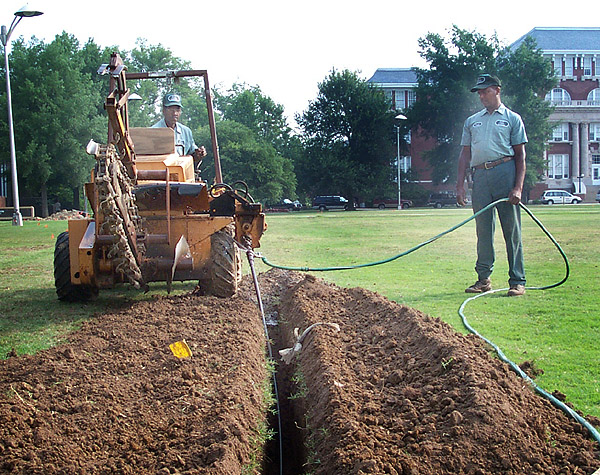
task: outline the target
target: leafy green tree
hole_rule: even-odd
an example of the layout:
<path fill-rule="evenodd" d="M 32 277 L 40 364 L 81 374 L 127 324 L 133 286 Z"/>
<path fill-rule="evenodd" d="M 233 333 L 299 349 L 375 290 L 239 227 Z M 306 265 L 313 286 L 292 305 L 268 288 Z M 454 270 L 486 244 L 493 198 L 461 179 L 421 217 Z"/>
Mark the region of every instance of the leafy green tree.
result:
<path fill-rule="evenodd" d="M 43 216 L 47 212 L 48 194 L 65 202 L 71 201 L 70 196 L 65 196 L 66 190 L 75 191 L 74 197 L 78 197 L 78 191 L 93 166 L 93 159 L 85 153 L 85 145 L 89 139 L 99 134 L 102 129 L 102 120 L 98 113 L 99 94 L 92 81 L 90 75 L 83 72 L 86 56 L 82 52 L 76 37 L 62 32 L 49 45 L 34 39 L 27 45 L 21 40 L 14 42 L 11 57 L 11 83 L 20 190 L 22 197 L 41 196 L 41 207 Z"/>
<path fill-rule="evenodd" d="M 242 181 L 246 183 L 253 198 L 260 202 L 274 203 L 285 197 L 293 197 L 295 193 L 296 181 L 292 161 L 280 155 L 273 146 L 256 135 L 254 131 L 242 124 L 229 120 L 222 120 L 217 123 L 217 130 L 219 143 L 221 166 L 225 183 L 232 184 L 236 181 Z M 214 181 L 214 157 L 212 150 L 208 150 L 208 156 L 204 159 L 202 167 L 202 177 L 209 182 Z M 203 127 L 196 132 L 196 141 L 200 140 L 204 143 L 210 143 L 210 137 L 208 127 Z"/>
<path fill-rule="evenodd" d="M 421 55 L 429 64 L 429 69 L 417 69 L 418 82 L 416 102 L 407 113 L 411 126 L 420 128 L 425 134 L 436 139 L 437 147 L 425 153 L 431 166 L 434 181 L 438 183 L 455 180 L 463 124 L 466 118 L 482 108 L 476 94 L 469 92 L 477 76 L 483 72 L 498 75 L 502 83 L 502 100 L 510 108 L 521 115 L 524 121 L 529 141 L 526 147 L 528 166 L 525 187 L 525 192 L 538 181 L 543 169 L 543 151 L 551 130 L 547 120 L 552 110 L 550 105 L 544 100 L 546 92 L 552 88 L 555 83 L 551 66 L 543 57 L 534 40 L 528 37 L 516 51 L 500 45 L 495 35 L 489 38 L 482 34 L 463 30 L 454 25 L 447 39 L 438 34 L 430 33 L 420 40 Z"/>
<path fill-rule="evenodd" d="M 494 75 L 497 71 L 495 58 L 499 50 L 498 39 L 494 36 L 489 39 L 484 35 L 460 29 L 454 24 L 447 39 L 436 33 L 429 33 L 419 40 L 420 54 L 429 64 L 429 69 L 416 68 L 418 83 L 416 91 L 417 100 L 406 114 L 412 127 L 418 127 L 429 137 L 434 138 L 437 142 L 437 146 L 425 154 L 431 166 L 433 180 L 437 183 L 454 180 L 455 176 L 464 120 L 481 108 L 477 95 L 470 92 L 477 75 L 484 71 Z"/>
<path fill-rule="evenodd" d="M 521 115 L 525 125 L 528 137 L 528 142 L 526 146 L 527 160 L 527 171 L 524 188 L 526 192 L 542 179 L 546 167 L 544 156 L 544 151 L 552 132 L 552 125 L 547 121 L 554 107 L 545 98 L 545 94 L 555 86 L 557 82 L 550 62 L 543 58 L 542 53 L 533 38 L 527 37 L 516 50 L 505 48 L 497 58 L 499 74 L 502 80 L 503 101 L 512 109 Z"/>
<path fill-rule="evenodd" d="M 250 86 L 243 84 L 234 84 L 226 94 L 217 96 L 217 106 L 225 119 L 236 121 L 246 126 L 261 138 L 272 144 L 278 152 L 283 153 L 289 144 L 292 132 L 284 115 L 284 109 L 282 105 L 276 103 L 269 97 L 264 95 L 258 86 Z"/>
<path fill-rule="evenodd" d="M 306 152 L 299 157 L 296 168 L 301 188 L 312 194 L 343 194 L 349 199 L 370 199 L 376 194 L 380 184 L 387 179 L 395 155 L 394 150 L 393 112 L 389 110 L 389 105 L 382 91 L 363 80 L 354 72 L 333 70 L 319 86 L 318 97 L 310 103 L 308 109 L 296 119 L 303 131 L 302 137 Z"/>

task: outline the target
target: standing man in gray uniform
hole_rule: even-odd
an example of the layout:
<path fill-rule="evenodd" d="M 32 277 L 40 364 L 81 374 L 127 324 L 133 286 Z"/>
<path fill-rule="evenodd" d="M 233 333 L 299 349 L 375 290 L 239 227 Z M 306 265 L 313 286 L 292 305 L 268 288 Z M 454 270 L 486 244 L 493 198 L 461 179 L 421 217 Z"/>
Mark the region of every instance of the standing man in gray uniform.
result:
<path fill-rule="evenodd" d="M 194 141 L 191 129 L 179 122 L 182 110 L 181 96 L 172 92 L 164 96 L 163 101 L 163 118 L 151 127 L 167 127 L 173 129 L 175 133 L 175 138 L 176 152 L 180 155 L 190 155 L 194 158 L 194 162 L 197 168 L 200 164 L 203 157 L 207 154 L 204 146 L 198 147 Z"/>
<path fill-rule="evenodd" d="M 462 149 L 459 157 L 457 183 L 457 202 L 461 205 L 466 205 L 465 178 L 470 167 L 473 178 L 472 203 L 473 211 L 477 212 L 489 204 L 501 198 L 509 198 L 508 202 L 499 203 L 496 208 L 491 209 L 476 218 L 477 250 L 477 260 L 475 269 L 478 276 L 477 282 L 465 290 L 468 294 L 486 292 L 492 289 L 490 278 L 493 269 L 495 258 L 494 246 L 495 214 L 497 209 L 506 246 L 509 268 L 509 285 L 508 296 L 516 296 L 525 294 L 525 275 L 521 231 L 520 204 L 526 168 L 526 159 L 525 145 L 527 138 L 524 125 L 520 116 L 503 105 L 500 96 L 501 84 L 497 77 L 486 74 L 481 74 L 471 92 L 477 92 L 484 109 L 468 118 L 464 125 L 461 143 Z"/>

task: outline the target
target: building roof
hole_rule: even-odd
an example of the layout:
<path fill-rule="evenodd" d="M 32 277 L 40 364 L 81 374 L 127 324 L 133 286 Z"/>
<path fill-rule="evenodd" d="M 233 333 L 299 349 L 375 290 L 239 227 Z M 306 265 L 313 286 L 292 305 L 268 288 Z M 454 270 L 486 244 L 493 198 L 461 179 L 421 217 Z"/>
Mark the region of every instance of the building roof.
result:
<path fill-rule="evenodd" d="M 600 52 L 600 28 L 596 27 L 536 27 L 510 45 L 511 49 L 517 49 L 528 35 L 536 40 L 538 48 L 542 49 L 546 53 L 556 53 L 554 52 L 567 53 Z"/>
<path fill-rule="evenodd" d="M 408 87 L 411 86 L 413 87 L 417 85 L 417 77 L 415 71 L 411 68 L 378 68 L 371 78 L 366 82 L 376 83 L 380 85 L 392 84 L 397 86 L 402 84 Z"/>

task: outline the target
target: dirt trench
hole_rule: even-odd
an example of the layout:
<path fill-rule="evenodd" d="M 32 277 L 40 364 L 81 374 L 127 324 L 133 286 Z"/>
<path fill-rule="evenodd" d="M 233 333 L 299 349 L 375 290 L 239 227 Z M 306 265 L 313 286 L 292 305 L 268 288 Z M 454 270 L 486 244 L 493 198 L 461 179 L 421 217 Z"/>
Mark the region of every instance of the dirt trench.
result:
<path fill-rule="evenodd" d="M 267 319 L 279 323 L 268 327 L 274 350 L 294 345 L 293 331 L 321 322 L 338 323 L 339 333 L 328 326 L 315 327 L 303 341 L 303 349 L 289 365 L 277 362 L 277 377 L 283 427 L 283 466 L 285 474 L 591 474 L 600 467 L 600 448 L 580 425 L 536 395 L 474 337 L 458 334 L 447 324 L 363 289 L 342 289 L 310 276 L 272 270 L 259 276 Z M 265 363 L 265 340 L 251 282 L 246 280 L 240 293 L 231 300 L 189 295 L 138 303 L 121 312 L 97 316 L 69 337 L 69 342 L 33 356 L 11 357 L 0 362 L 0 473 L 54 474 L 155 473 L 224 474 L 279 473 L 278 439 L 263 447 L 266 420 L 278 427 L 266 400 L 270 378 Z M 190 359 L 177 360 L 167 346 L 184 338 L 194 353 Z"/>

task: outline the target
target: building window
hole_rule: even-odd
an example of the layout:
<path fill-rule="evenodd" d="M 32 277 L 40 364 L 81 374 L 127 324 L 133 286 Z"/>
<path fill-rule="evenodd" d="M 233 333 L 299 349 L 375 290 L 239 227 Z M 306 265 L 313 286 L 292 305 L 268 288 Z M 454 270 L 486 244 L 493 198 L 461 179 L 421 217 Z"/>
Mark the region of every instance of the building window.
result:
<path fill-rule="evenodd" d="M 411 156 L 404 156 L 400 158 L 400 168 L 402 172 L 402 173 L 406 173 L 410 170 L 412 165 L 411 160 Z"/>
<path fill-rule="evenodd" d="M 408 93 L 408 107 L 412 106 L 416 101 L 416 91 L 414 90 L 409 90 Z"/>
<path fill-rule="evenodd" d="M 583 71 L 584 76 L 591 76 L 592 74 L 592 57 L 590 56 L 584 56 L 583 61 L 583 67 L 584 73 Z"/>
<path fill-rule="evenodd" d="M 600 142 L 600 123 L 590 123 L 589 126 L 589 141 L 598 142 Z"/>
<path fill-rule="evenodd" d="M 592 154 L 592 174 L 593 184 L 596 185 L 600 184 L 600 154 Z"/>
<path fill-rule="evenodd" d="M 563 75 L 562 72 L 562 59 L 559 59 L 555 58 L 553 62 L 554 66 L 554 72 L 556 76 L 560 77 Z"/>
<path fill-rule="evenodd" d="M 398 110 L 402 110 L 406 107 L 405 96 L 405 91 L 403 90 L 395 90 L 395 109 Z"/>
<path fill-rule="evenodd" d="M 547 94 L 545 99 L 555 105 L 571 105 L 571 98 L 568 92 L 561 88 L 555 88 Z"/>
<path fill-rule="evenodd" d="M 565 59 L 565 77 L 572 77 L 574 74 L 574 70 L 573 65 L 574 59 L 573 57 L 569 57 Z"/>
<path fill-rule="evenodd" d="M 568 141 L 569 137 L 569 130 L 568 123 L 562 123 L 553 128 L 553 139 L 551 139 L 555 142 L 559 142 Z"/>
<path fill-rule="evenodd" d="M 569 177 L 569 156 L 566 154 L 549 154 L 548 157 L 548 178 L 558 179 L 567 178 Z"/>
<path fill-rule="evenodd" d="M 600 88 L 596 88 L 591 91 L 590 92 L 587 97 L 588 106 L 589 105 L 600 105 Z"/>

